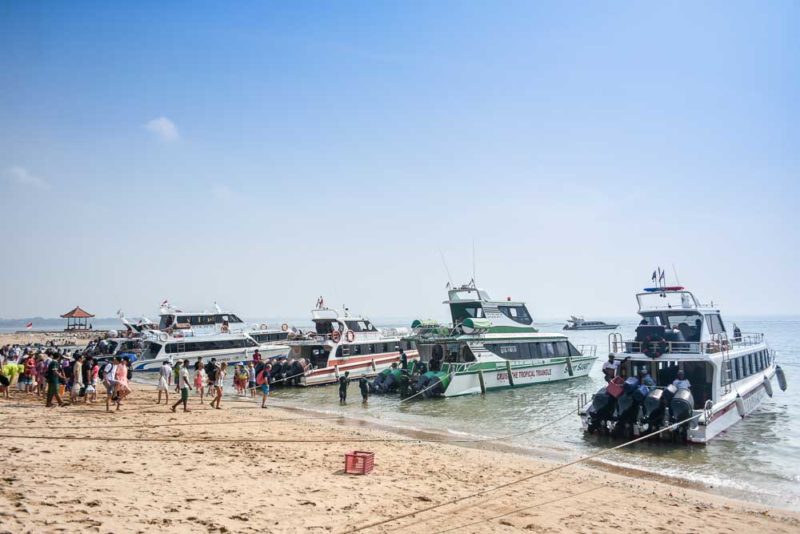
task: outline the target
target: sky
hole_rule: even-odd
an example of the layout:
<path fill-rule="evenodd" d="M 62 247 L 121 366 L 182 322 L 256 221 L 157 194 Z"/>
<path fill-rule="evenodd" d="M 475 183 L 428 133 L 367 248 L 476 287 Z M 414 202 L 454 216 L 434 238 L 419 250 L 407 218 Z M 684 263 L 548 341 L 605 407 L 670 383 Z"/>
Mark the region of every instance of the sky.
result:
<path fill-rule="evenodd" d="M 78 304 L 99 316 L 155 314 L 164 298 L 184 309 L 208 309 L 215 303 L 247 317 L 306 317 L 318 297 L 374 318 L 447 318 L 445 283 L 467 283 L 475 273 L 478 284 L 496 297 L 526 300 L 535 318 L 635 316 L 635 292 L 647 284 L 655 267 L 734 315 L 796 314 L 800 249 L 800 2 L 564 2 L 452 1 L 112 2 L 2 1 L 0 9 L 0 317 L 56 316 Z"/>

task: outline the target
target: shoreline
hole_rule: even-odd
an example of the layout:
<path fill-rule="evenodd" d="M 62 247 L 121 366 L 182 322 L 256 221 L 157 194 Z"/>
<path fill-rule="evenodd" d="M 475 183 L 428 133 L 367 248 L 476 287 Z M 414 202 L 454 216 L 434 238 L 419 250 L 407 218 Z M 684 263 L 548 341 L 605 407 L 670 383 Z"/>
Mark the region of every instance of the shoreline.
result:
<path fill-rule="evenodd" d="M 155 404 L 154 388 L 137 382 L 131 399 L 118 413 L 106 414 L 103 405 L 46 409 L 30 399 L 0 400 L 0 435 L 24 435 L 32 438 L 2 438 L 10 460 L 0 463 L 0 511 L 9 530 L 165 531 L 206 529 L 210 531 L 345 532 L 404 514 L 414 514 L 364 530 L 374 532 L 456 528 L 460 532 L 509 532 L 525 529 L 536 532 L 595 532 L 665 528 L 682 531 L 724 532 L 732 524 L 778 532 L 796 532 L 800 525 L 800 514 L 774 507 L 744 502 L 703 491 L 577 465 L 543 475 L 557 464 L 501 449 L 486 441 L 478 448 L 397 438 L 398 432 L 375 428 L 371 422 L 329 415 L 297 417 L 309 409 L 272 406 L 263 411 L 249 400 L 223 399 L 223 410 L 211 410 L 190 397 L 191 414 L 175 413 Z M 376 452 L 375 472 L 366 476 L 343 475 L 343 453 L 360 448 Z"/>

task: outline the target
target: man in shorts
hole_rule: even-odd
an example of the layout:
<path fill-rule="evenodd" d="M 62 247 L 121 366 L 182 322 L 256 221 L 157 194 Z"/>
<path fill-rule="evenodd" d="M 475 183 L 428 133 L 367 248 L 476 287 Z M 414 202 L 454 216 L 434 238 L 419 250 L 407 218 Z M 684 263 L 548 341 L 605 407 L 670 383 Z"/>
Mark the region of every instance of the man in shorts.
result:
<path fill-rule="evenodd" d="M 260 376 L 262 377 L 261 380 L 260 387 L 262 395 L 262 403 L 261 408 L 266 408 L 266 401 L 269 394 L 270 386 L 271 364 L 266 364 L 263 369 Z"/>
<path fill-rule="evenodd" d="M 168 360 L 165 360 L 161 366 L 158 387 L 158 397 L 157 404 L 160 404 L 161 397 L 163 391 L 165 398 L 165 405 L 168 404 L 169 392 L 169 386 L 172 382 L 173 370 Z"/>
<path fill-rule="evenodd" d="M 189 394 L 191 387 L 189 377 L 189 360 L 187 359 L 178 363 L 177 368 L 179 368 L 179 383 L 181 394 L 180 400 L 179 400 L 170 408 L 174 413 L 178 405 L 183 404 L 184 412 L 188 412 L 190 411 L 187 406 Z"/>
<path fill-rule="evenodd" d="M 106 399 L 106 404 L 107 412 L 110 412 L 110 405 L 115 393 L 116 377 L 117 368 L 120 362 L 119 356 L 115 356 L 112 360 L 107 363 L 104 368 L 104 372 L 103 383 L 106 389 L 107 396 Z"/>

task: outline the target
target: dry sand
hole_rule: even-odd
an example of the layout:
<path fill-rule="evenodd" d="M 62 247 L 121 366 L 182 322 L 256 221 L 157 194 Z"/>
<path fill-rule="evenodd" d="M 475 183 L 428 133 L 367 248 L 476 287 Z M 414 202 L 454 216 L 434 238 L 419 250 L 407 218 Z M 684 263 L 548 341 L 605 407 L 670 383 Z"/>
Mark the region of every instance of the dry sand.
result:
<path fill-rule="evenodd" d="M 29 331 L 31 332 L 7 333 L 0 334 L 0 346 L 17 344 L 21 345 L 25 345 L 37 343 L 44 344 L 52 342 L 59 346 L 85 346 L 89 340 L 103 336 L 105 332 L 95 331 L 67 332 L 60 331 Z"/>
<path fill-rule="evenodd" d="M 0 433 L 5 457 L 0 464 L 0 532 L 344 532 L 509 483 L 555 466 L 515 454 L 439 443 L 397 442 L 336 443 L 324 440 L 405 440 L 405 436 L 277 408 L 262 409 L 248 402 L 223 401 L 223 410 L 212 410 L 190 397 L 191 413 L 174 413 L 156 403 L 152 388 L 134 384 L 135 391 L 121 412 L 108 414 L 98 405 L 47 409 L 31 400 L 0 400 Z M 366 529 L 365 532 L 551 532 L 800 532 L 800 514 L 723 498 L 701 491 L 576 466 Z M 354 449 L 375 451 L 376 469 L 367 477 L 343 474 L 344 453 Z M 40 436 L 27 440 L 9 435 Z"/>

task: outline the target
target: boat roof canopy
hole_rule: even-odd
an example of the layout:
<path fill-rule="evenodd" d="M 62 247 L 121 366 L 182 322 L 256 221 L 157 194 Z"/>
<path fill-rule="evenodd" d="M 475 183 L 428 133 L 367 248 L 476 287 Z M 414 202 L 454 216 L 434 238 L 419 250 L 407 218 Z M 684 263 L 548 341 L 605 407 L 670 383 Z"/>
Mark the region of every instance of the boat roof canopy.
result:
<path fill-rule="evenodd" d="M 648 312 L 680 310 L 713 311 L 720 311 L 712 305 L 702 303 L 689 291 L 680 286 L 671 286 L 673 287 L 653 288 L 644 288 L 644 292 L 636 294 L 640 314 Z"/>

